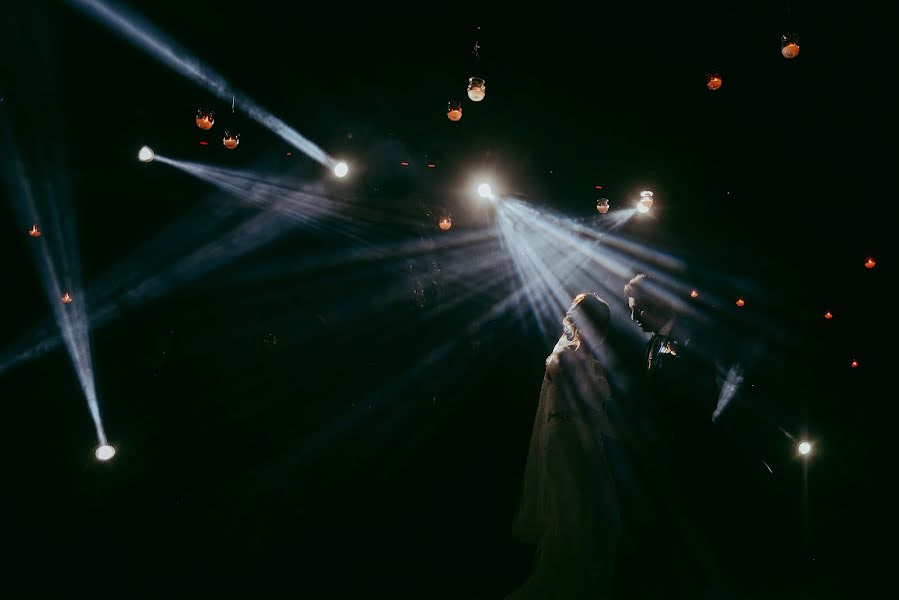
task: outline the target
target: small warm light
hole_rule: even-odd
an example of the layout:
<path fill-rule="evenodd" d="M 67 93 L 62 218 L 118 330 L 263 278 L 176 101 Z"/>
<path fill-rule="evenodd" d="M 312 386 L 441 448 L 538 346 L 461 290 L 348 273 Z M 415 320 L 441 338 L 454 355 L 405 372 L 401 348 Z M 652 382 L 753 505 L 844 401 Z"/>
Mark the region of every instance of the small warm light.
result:
<path fill-rule="evenodd" d="M 829 320 L 833 318 L 833 314 L 829 311 L 827 311 L 826 313 L 825 311 L 824 318 L 828 320 Z"/>
<path fill-rule="evenodd" d="M 707 75 L 706 84 L 708 89 L 713 91 L 717 90 L 721 87 L 722 83 L 722 79 L 719 74 L 715 73 Z"/>
<path fill-rule="evenodd" d="M 334 173 L 336 176 L 341 178 L 347 175 L 348 171 L 348 165 L 344 162 L 338 162 L 334 167 Z"/>
<path fill-rule="evenodd" d="M 214 124 L 214 111 L 206 111 L 202 109 L 198 109 L 196 117 L 196 123 L 199 128 L 203 130 L 208 130 L 212 128 Z"/>
<path fill-rule="evenodd" d="M 116 451 L 113 445 L 105 444 L 98 447 L 95 451 L 95 455 L 98 460 L 103 461 L 107 461 L 114 457 Z"/>
<path fill-rule="evenodd" d="M 409 166 L 410 163 L 407 161 L 402 161 L 400 164 L 405 167 Z"/>
<path fill-rule="evenodd" d="M 73 299 L 70 293 L 67 292 L 62 295 L 61 300 L 62 304 L 67 304 L 72 303 Z"/>
<path fill-rule="evenodd" d="M 808 455 L 812 449 L 812 444 L 807 441 L 803 441 L 798 444 L 798 452 L 802 455 Z"/>
<path fill-rule="evenodd" d="M 697 298 L 699 295 L 698 291 L 694 289 L 690 292 L 690 297 L 693 298 Z"/>
<path fill-rule="evenodd" d="M 289 150 L 286 154 L 287 157 L 292 157 L 292 152 L 290 151 Z"/>
<path fill-rule="evenodd" d="M 859 364 L 859 362 L 855 359 L 853 359 L 850 364 L 851 368 L 858 368 Z"/>
<path fill-rule="evenodd" d="M 781 36 L 781 51 L 783 56 L 788 59 L 792 59 L 799 55 L 800 49 L 797 35 L 791 34 L 785 34 Z"/>
<path fill-rule="evenodd" d="M 223 144 L 227 149 L 232 150 L 238 146 L 240 134 L 235 132 L 225 131 L 223 139 Z"/>
<path fill-rule="evenodd" d="M 642 203 L 638 203 L 637 207 L 636 207 L 638 212 L 644 214 L 650 211 L 650 207 Z"/>
<path fill-rule="evenodd" d="M 640 195 L 641 196 L 640 200 L 640 204 L 645 205 L 647 209 L 651 208 L 654 203 L 653 196 L 653 192 L 649 191 L 642 191 Z"/>
<path fill-rule="evenodd" d="M 487 183 L 483 183 L 478 186 L 477 192 L 481 197 L 491 199 L 494 197 L 492 191 L 491 186 Z"/>
<path fill-rule="evenodd" d="M 469 79 L 468 88 L 468 97 L 475 102 L 479 102 L 483 100 L 486 94 L 486 88 L 484 79 L 477 77 L 473 77 Z"/>
<path fill-rule="evenodd" d="M 743 298 L 741 297 L 736 300 L 736 305 L 739 307 L 743 307 L 745 304 L 745 302 Z"/>
<path fill-rule="evenodd" d="M 447 115 L 449 120 L 455 122 L 459 121 L 462 117 L 462 108 L 460 102 L 449 102 L 448 104 Z"/>
<path fill-rule="evenodd" d="M 138 157 L 139 161 L 146 163 L 153 161 L 155 157 L 155 153 L 151 148 L 147 146 L 143 146 L 138 153 Z"/>
<path fill-rule="evenodd" d="M 40 237 L 41 235 L 41 231 L 39 227 L 35 224 L 34 224 L 32 228 L 28 232 L 31 237 Z"/>
<path fill-rule="evenodd" d="M 599 198 L 597 202 L 596 208 L 601 215 L 607 213 L 610 207 L 609 204 L 609 200 L 605 198 Z"/>
<path fill-rule="evenodd" d="M 599 185 L 596 185 L 595 188 L 596 189 L 598 190 L 603 189 L 603 186 Z"/>
<path fill-rule="evenodd" d="M 440 218 L 438 225 L 441 230 L 449 230 L 452 226 L 452 220 L 449 216 L 445 216 Z"/>
<path fill-rule="evenodd" d="M 208 146 L 208 141 L 204 140 L 201 140 L 199 143 L 199 145 L 204 146 Z"/>
<path fill-rule="evenodd" d="M 867 257 L 866 262 L 865 261 L 864 266 L 869 269 L 874 268 L 875 264 L 876 266 L 876 261 L 871 257 Z"/>
<path fill-rule="evenodd" d="M 428 168 L 435 168 L 437 167 L 436 163 L 428 163 Z"/>

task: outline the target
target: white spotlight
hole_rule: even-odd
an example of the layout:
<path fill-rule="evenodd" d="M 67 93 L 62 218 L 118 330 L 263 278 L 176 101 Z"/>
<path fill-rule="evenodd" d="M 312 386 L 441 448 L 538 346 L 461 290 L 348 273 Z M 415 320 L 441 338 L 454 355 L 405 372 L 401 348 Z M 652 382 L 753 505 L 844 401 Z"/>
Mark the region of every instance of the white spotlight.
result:
<path fill-rule="evenodd" d="M 637 211 L 641 213 L 645 213 L 649 212 L 650 208 L 650 207 L 642 203 L 638 203 L 636 209 L 637 207 Z"/>
<path fill-rule="evenodd" d="M 107 444 L 103 444 L 95 450 L 95 455 L 98 460 L 103 461 L 108 461 L 114 456 L 116 452 L 115 448 L 111 445 Z"/>
<path fill-rule="evenodd" d="M 154 152 L 151 148 L 147 146 L 143 146 L 139 151 L 138 158 L 141 162 L 148 163 L 154 160 L 155 156 Z"/>
<path fill-rule="evenodd" d="M 344 162 L 338 162 L 334 167 L 334 173 L 336 176 L 341 178 L 347 175 L 348 171 L 348 165 Z"/>
<path fill-rule="evenodd" d="M 802 441 L 798 446 L 798 452 L 802 455 L 807 455 L 812 451 L 812 445 L 807 441 Z"/>
<path fill-rule="evenodd" d="M 478 188 L 477 191 L 480 196 L 484 198 L 493 199 L 494 197 L 491 187 L 488 183 L 481 183 Z"/>

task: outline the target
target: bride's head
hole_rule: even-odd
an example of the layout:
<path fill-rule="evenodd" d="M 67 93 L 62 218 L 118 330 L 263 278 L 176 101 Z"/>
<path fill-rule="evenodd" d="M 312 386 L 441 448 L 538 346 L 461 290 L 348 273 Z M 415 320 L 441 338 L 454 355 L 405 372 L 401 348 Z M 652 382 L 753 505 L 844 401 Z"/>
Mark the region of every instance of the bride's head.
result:
<path fill-rule="evenodd" d="M 595 351 L 603 341 L 608 333 L 610 322 L 610 308 L 606 301 L 594 293 L 581 293 L 576 296 L 562 321 L 565 335 L 576 345 L 586 344 L 591 351 Z"/>

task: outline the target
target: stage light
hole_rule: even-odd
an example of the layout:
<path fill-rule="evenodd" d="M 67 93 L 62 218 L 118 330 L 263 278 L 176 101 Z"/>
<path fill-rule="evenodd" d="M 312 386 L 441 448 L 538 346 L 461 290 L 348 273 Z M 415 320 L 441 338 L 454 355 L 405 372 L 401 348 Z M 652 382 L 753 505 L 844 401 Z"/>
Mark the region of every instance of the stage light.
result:
<path fill-rule="evenodd" d="M 62 304 L 70 304 L 73 300 L 73 299 L 70 293 L 66 292 L 62 295 L 61 300 Z"/>
<path fill-rule="evenodd" d="M 441 230 L 449 230 L 452 226 L 452 220 L 449 216 L 445 216 L 440 218 L 438 225 Z"/>
<path fill-rule="evenodd" d="M 147 146 L 143 146 L 139 151 L 138 158 L 141 162 L 148 163 L 154 160 L 155 156 L 154 152 L 151 148 Z"/>
<path fill-rule="evenodd" d="M 455 122 L 459 121 L 462 117 L 462 108 L 460 102 L 449 102 L 447 110 L 447 116 L 449 120 Z"/>
<path fill-rule="evenodd" d="M 719 74 L 715 73 L 707 74 L 706 82 L 707 88 L 712 91 L 717 90 L 721 87 L 722 83 L 722 79 Z"/>
<path fill-rule="evenodd" d="M 876 265 L 876 261 L 871 257 L 868 257 L 865 262 L 864 265 L 866 268 L 871 269 Z"/>
<path fill-rule="evenodd" d="M 698 296 L 699 294 L 697 290 L 693 289 L 690 293 L 690 297 L 693 298 L 699 297 Z"/>
<path fill-rule="evenodd" d="M 783 56 L 788 59 L 792 59 L 799 55 L 800 49 L 798 38 L 795 34 L 783 34 L 781 37 L 781 51 Z"/>
<path fill-rule="evenodd" d="M 35 224 L 34 224 L 32 228 L 28 232 L 31 237 L 40 237 L 41 235 L 41 231 L 39 227 Z"/>
<path fill-rule="evenodd" d="M 104 444 L 96 448 L 95 453 L 96 458 L 101 461 L 107 461 L 114 457 L 116 453 L 115 449 L 112 445 Z"/>
<path fill-rule="evenodd" d="M 803 441 L 798 444 L 798 450 L 799 454 L 804 455 L 808 455 L 812 449 L 812 444 L 807 441 Z"/>
<path fill-rule="evenodd" d="M 745 302 L 743 298 L 741 297 L 737 299 L 735 303 L 738 307 L 743 307 L 745 304 Z"/>
<path fill-rule="evenodd" d="M 348 174 L 348 165 L 344 162 L 338 162 L 334 167 L 334 173 L 337 177 L 342 178 Z"/>
<path fill-rule="evenodd" d="M 484 99 L 486 92 L 486 88 L 484 79 L 477 77 L 470 77 L 468 85 L 468 97 L 475 102 L 479 102 Z"/>
<path fill-rule="evenodd" d="M 196 123 L 199 128 L 203 130 L 208 130 L 212 128 L 215 120 L 213 111 L 207 111 L 203 109 L 198 109 L 196 117 Z"/>
<path fill-rule="evenodd" d="M 487 183 L 482 183 L 478 186 L 477 191 L 478 195 L 484 198 L 490 199 L 494 199 L 494 196 L 492 192 L 491 186 Z"/>
<path fill-rule="evenodd" d="M 597 202 L 596 208 L 600 214 L 604 214 L 608 212 L 609 208 L 610 208 L 608 199 L 604 198 L 599 198 Z"/>
<path fill-rule="evenodd" d="M 638 203 L 637 207 L 636 207 L 638 212 L 646 214 L 645 213 L 649 212 L 650 208 L 646 205 L 642 203 Z"/>
<path fill-rule="evenodd" d="M 223 144 L 227 149 L 232 150 L 238 146 L 240 134 L 235 132 L 225 131 L 223 139 Z"/>

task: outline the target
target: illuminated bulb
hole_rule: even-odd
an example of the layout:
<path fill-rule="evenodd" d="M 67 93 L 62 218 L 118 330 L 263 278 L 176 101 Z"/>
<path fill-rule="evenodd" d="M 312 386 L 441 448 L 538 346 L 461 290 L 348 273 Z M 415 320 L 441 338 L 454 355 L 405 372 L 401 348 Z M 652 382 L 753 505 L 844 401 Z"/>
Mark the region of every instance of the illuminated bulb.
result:
<path fill-rule="evenodd" d="M 61 300 L 62 304 L 67 304 L 72 303 L 73 299 L 70 293 L 67 292 L 62 295 Z"/>
<path fill-rule="evenodd" d="M 344 162 L 338 162 L 334 167 L 334 173 L 336 176 L 341 178 L 347 175 L 348 171 L 348 165 Z"/>
<path fill-rule="evenodd" d="M 690 293 L 691 298 L 695 298 L 699 295 L 698 291 L 694 289 Z"/>
<path fill-rule="evenodd" d="M 639 195 L 641 196 L 640 203 L 644 205 L 648 208 L 652 207 L 654 203 L 653 197 L 653 193 L 650 191 L 644 191 Z"/>
<path fill-rule="evenodd" d="M 603 214 L 607 213 L 610 207 L 608 200 L 604 198 L 599 198 L 596 206 L 599 213 Z"/>
<path fill-rule="evenodd" d="M 488 198 L 492 199 L 493 195 L 491 187 L 488 183 L 483 183 L 479 185 L 477 192 L 480 196 L 484 198 Z"/>
<path fill-rule="evenodd" d="M 859 362 L 855 359 L 853 359 L 850 364 L 851 368 L 858 368 L 859 364 Z"/>
<path fill-rule="evenodd" d="M 876 262 L 872 257 L 868 257 L 865 263 L 864 264 L 865 267 L 869 269 L 873 268 L 876 264 Z"/>
<path fill-rule="evenodd" d="M 32 228 L 28 232 L 31 237 L 40 237 L 41 235 L 41 231 L 39 227 L 35 224 L 34 224 Z"/>
<path fill-rule="evenodd" d="M 738 298 L 736 301 L 736 305 L 739 307 L 741 307 L 745 305 L 745 302 L 743 298 Z"/>
<path fill-rule="evenodd" d="M 798 444 L 798 452 L 802 455 L 808 455 L 812 449 L 812 445 L 807 441 L 803 441 Z"/>
<path fill-rule="evenodd" d="M 196 123 L 199 128 L 203 130 L 208 130 L 212 128 L 214 124 L 214 111 L 206 111 L 202 109 L 198 109 L 196 117 Z"/>
<path fill-rule="evenodd" d="M 449 102 L 448 104 L 447 115 L 449 120 L 455 122 L 459 121 L 462 117 L 462 108 L 460 102 Z"/>
<path fill-rule="evenodd" d="M 476 77 L 469 78 L 468 91 L 468 97 L 475 102 L 479 102 L 484 99 L 486 92 L 485 82 L 482 78 Z"/>
<path fill-rule="evenodd" d="M 153 161 L 155 157 L 155 153 L 151 148 L 147 146 L 143 146 L 139 151 L 138 156 L 139 161 L 146 163 Z"/>
<path fill-rule="evenodd" d="M 115 448 L 111 445 L 107 444 L 103 444 L 95 449 L 95 455 L 98 460 L 103 461 L 107 461 L 111 459 L 116 453 Z"/>
<path fill-rule="evenodd" d="M 439 228 L 442 230 L 449 230 L 452 226 L 452 219 L 446 215 L 439 220 Z"/>
<path fill-rule="evenodd" d="M 223 138 L 223 145 L 228 149 L 233 150 L 238 146 L 240 134 L 226 131 Z"/>
<path fill-rule="evenodd" d="M 833 318 L 833 314 L 829 311 L 826 311 L 824 315 L 825 319 L 827 319 L 829 320 Z"/>
<path fill-rule="evenodd" d="M 637 207 L 637 211 L 641 213 L 645 213 L 649 212 L 650 208 L 650 207 L 645 204 L 642 203 L 638 203 Z"/>
<path fill-rule="evenodd" d="M 792 59 L 799 55 L 800 49 L 798 38 L 792 34 L 785 34 L 781 36 L 781 51 L 783 56 L 788 59 Z"/>
<path fill-rule="evenodd" d="M 712 91 L 717 90 L 721 87 L 722 83 L 721 77 L 716 73 L 707 76 L 707 88 Z"/>

